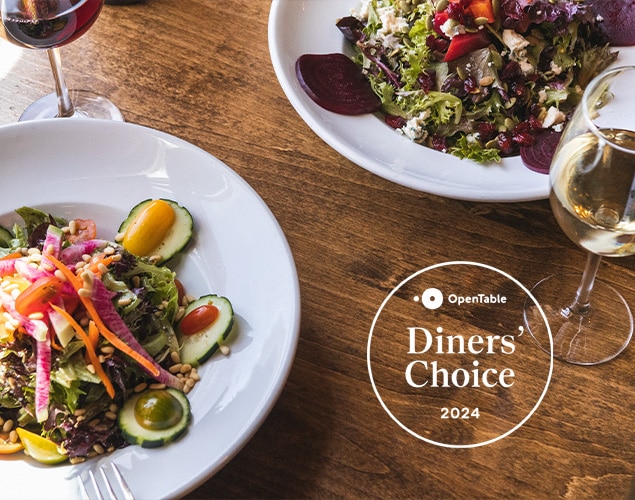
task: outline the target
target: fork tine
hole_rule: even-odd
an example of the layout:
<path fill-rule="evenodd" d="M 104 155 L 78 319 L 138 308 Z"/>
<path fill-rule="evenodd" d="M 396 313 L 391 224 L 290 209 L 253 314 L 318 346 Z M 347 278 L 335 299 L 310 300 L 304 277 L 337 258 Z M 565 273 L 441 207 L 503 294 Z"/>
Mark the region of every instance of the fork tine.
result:
<path fill-rule="evenodd" d="M 118 468 L 115 463 L 110 464 L 111 473 L 108 469 L 108 463 L 99 467 L 99 472 L 101 476 L 101 481 L 99 482 L 90 468 L 86 473 L 87 479 L 80 476 L 80 492 L 83 498 L 89 500 L 94 497 L 97 500 L 105 500 L 105 498 L 112 500 L 134 500 L 134 496 Z M 94 496 L 89 495 L 89 491 L 93 491 Z M 103 482 L 103 487 L 99 485 Z M 119 492 L 119 495 L 115 492 Z"/>
<path fill-rule="evenodd" d="M 90 500 L 88 492 L 86 488 L 85 482 L 81 476 L 78 477 L 79 486 L 81 497 L 84 500 Z"/>
<path fill-rule="evenodd" d="M 92 490 L 96 493 L 98 500 L 104 500 L 97 482 L 92 470 L 89 469 L 87 473 Z M 91 498 L 86 490 L 86 486 L 84 481 L 80 481 L 81 487 L 82 485 L 83 492 L 86 496 L 86 498 Z"/>
<path fill-rule="evenodd" d="M 111 483 L 108 476 L 105 471 L 105 467 L 101 466 L 99 470 L 106 488 L 108 495 L 108 497 L 112 499 L 116 499 L 117 498 L 114 491 L 113 490 Z"/>
<path fill-rule="evenodd" d="M 129 487 L 118 468 L 115 463 L 111 463 L 111 467 L 113 471 L 115 477 L 120 488 L 123 493 L 125 500 L 134 500 L 134 497 Z M 108 486 L 110 490 L 110 482 L 106 481 Z M 103 467 L 102 469 L 102 475 L 103 473 Z"/>

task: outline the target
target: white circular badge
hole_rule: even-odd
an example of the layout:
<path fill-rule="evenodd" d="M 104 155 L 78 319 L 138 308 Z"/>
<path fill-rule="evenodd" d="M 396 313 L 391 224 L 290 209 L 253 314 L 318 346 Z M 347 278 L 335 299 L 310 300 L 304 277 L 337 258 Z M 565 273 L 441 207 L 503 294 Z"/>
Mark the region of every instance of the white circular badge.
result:
<path fill-rule="evenodd" d="M 454 261 L 430 266 L 411 275 L 390 292 L 377 311 L 370 330 L 367 349 L 368 370 L 375 394 L 388 415 L 403 429 L 415 437 L 432 444 L 453 448 L 470 448 L 492 443 L 514 432 L 525 423 L 538 408 L 547 391 L 553 371 L 553 357 L 545 353 L 523 329 L 525 302 L 532 301 L 536 307 L 531 309 L 544 320 L 553 352 L 553 342 L 546 315 L 529 290 L 513 277 L 493 267 L 476 262 Z"/>

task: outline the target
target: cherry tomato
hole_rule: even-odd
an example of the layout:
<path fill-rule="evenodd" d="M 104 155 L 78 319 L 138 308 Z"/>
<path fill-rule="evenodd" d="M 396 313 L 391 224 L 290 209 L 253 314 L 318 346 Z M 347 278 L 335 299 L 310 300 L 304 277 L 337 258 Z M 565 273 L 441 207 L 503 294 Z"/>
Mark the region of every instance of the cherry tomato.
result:
<path fill-rule="evenodd" d="M 172 225 L 176 219 L 176 215 L 171 205 L 163 200 L 158 199 L 150 202 L 137 214 L 124 233 L 123 241 L 123 245 L 125 249 L 134 254 L 140 256 L 146 256 L 156 249 L 163 240 Z"/>
<path fill-rule="evenodd" d="M 37 312 L 43 312 L 47 309 L 49 302 L 59 294 L 63 285 L 63 281 L 54 276 L 45 276 L 35 281 L 31 285 L 18 295 L 15 301 L 15 307 L 17 312 L 25 316 Z"/>
<path fill-rule="evenodd" d="M 219 311 L 217 307 L 212 304 L 205 304 L 194 309 L 181 319 L 179 327 L 182 334 L 188 336 L 196 334 L 209 326 L 216 320 L 219 315 Z"/>
<path fill-rule="evenodd" d="M 69 314 L 73 314 L 76 310 L 79 305 L 80 300 L 78 294 L 73 290 L 67 290 L 63 289 L 60 293 L 61 298 L 63 302 L 64 308 Z"/>
<path fill-rule="evenodd" d="M 150 390 L 140 395 L 134 407 L 134 416 L 138 424 L 147 429 L 154 430 L 159 430 L 168 429 L 176 425 L 183 418 L 183 407 L 179 401 L 168 391 L 162 390 Z"/>
<path fill-rule="evenodd" d="M 71 243 L 78 243 L 90 240 L 95 239 L 97 234 L 96 225 L 93 220 L 87 219 L 75 219 L 71 222 L 75 227 L 73 233 L 68 235 L 67 238 Z"/>

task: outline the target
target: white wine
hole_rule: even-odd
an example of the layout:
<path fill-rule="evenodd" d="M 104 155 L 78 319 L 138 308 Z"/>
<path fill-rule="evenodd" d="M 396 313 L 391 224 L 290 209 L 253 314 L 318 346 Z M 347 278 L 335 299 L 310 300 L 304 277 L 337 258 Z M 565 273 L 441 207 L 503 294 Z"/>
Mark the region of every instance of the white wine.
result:
<path fill-rule="evenodd" d="M 561 145 L 551 167 L 551 201 L 552 209 L 562 229 L 572 241 L 590 252 L 606 256 L 626 256 L 635 253 L 635 131 L 605 129 L 601 131 L 606 141 L 591 133 L 582 134 Z"/>

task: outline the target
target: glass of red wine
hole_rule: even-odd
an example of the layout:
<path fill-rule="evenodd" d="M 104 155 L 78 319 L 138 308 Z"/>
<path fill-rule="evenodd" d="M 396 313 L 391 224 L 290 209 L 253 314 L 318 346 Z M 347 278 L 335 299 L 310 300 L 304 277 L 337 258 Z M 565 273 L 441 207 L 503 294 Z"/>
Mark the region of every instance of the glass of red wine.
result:
<path fill-rule="evenodd" d="M 69 91 L 66 85 L 61 63 L 59 47 L 74 41 L 86 32 L 98 18 L 105 0 L 0 0 L 1 19 L 8 39 L 20 46 L 35 49 L 43 49 L 47 51 L 54 78 L 56 92 L 42 97 L 30 105 L 20 117 L 20 121 L 48 118 L 65 117 L 100 118 L 124 121 L 121 113 L 111 101 L 101 96 L 88 91 L 78 90 Z"/>

